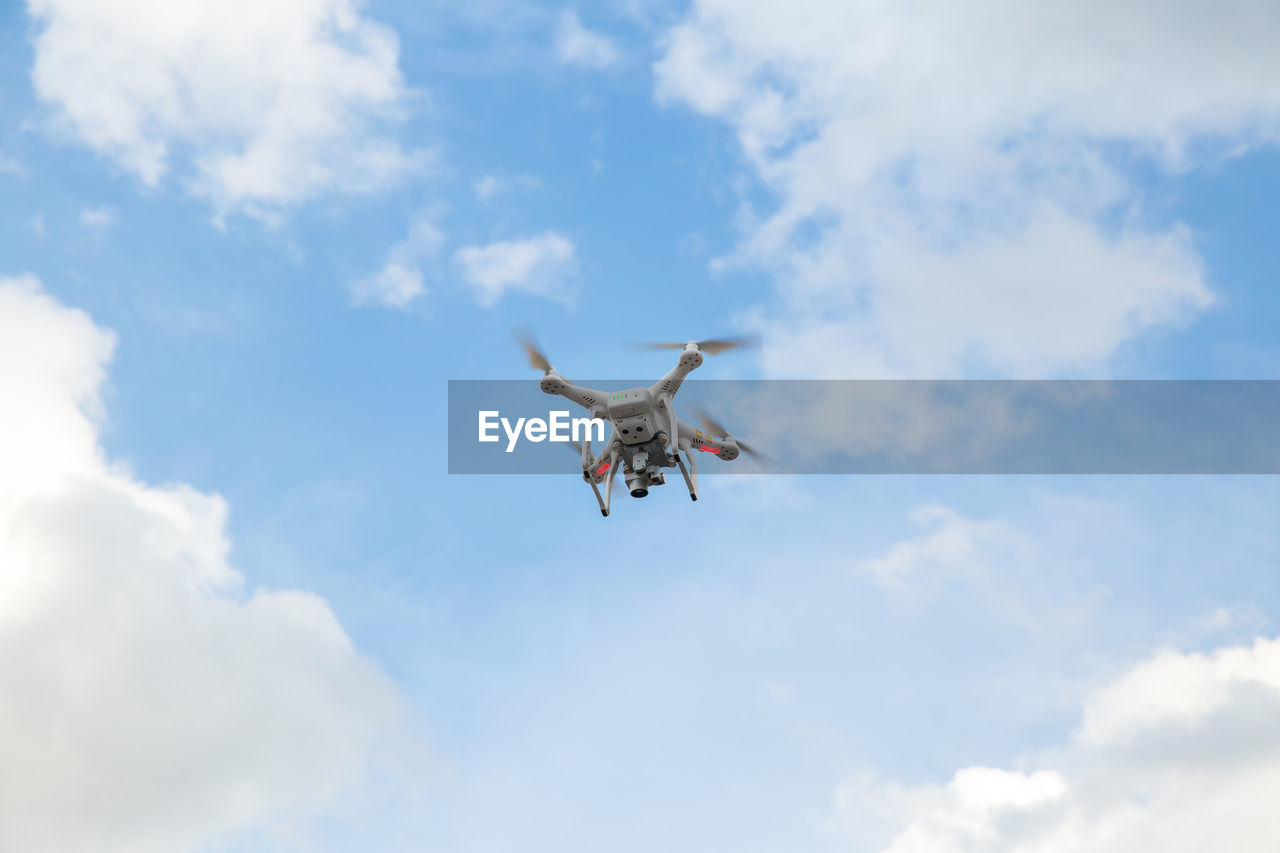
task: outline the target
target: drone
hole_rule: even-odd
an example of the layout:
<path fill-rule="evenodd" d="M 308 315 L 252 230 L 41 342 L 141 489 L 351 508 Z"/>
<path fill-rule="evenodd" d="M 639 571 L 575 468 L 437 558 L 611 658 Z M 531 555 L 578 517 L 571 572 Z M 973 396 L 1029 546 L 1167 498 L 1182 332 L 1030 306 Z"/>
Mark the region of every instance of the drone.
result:
<path fill-rule="evenodd" d="M 527 334 L 517 334 L 532 367 L 544 372 L 540 384 L 542 392 L 563 397 L 586 409 L 592 417 L 610 422 L 612 431 L 599 455 L 593 454 L 589 437 L 581 444 L 571 443 L 580 454 L 582 479 L 591 486 L 602 516 L 609 517 L 614 481 L 620 469 L 631 497 L 644 498 L 652 487 L 666 484 L 665 469 L 679 468 L 692 501 L 698 501 L 696 451 L 710 453 L 727 462 L 743 453 L 760 459 L 760 455 L 703 411 L 698 412 L 703 429 L 696 428 L 677 417 L 673 401 L 687 375 L 703 364 L 704 356 L 760 344 L 757 336 L 712 340 L 642 344 L 637 347 L 648 350 L 680 350 L 678 362 L 665 376 L 650 386 L 611 392 L 600 391 L 576 385 L 564 379 Z"/>

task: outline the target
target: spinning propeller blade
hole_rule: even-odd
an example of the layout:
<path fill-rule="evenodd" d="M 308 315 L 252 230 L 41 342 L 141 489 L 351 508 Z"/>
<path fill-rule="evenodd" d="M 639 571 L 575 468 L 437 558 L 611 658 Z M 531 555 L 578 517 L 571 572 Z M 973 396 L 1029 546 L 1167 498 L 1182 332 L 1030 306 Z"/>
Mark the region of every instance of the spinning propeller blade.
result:
<path fill-rule="evenodd" d="M 718 438 L 730 438 L 738 447 L 743 452 L 762 461 L 766 459 L 763 455 L 749 446 L 740 439 L 733 437 L 725 427 L 713 418 L 703 409 L 699 408 L 697 412 L 705 432 Z"/>
<path fill-rule="evenodd" d="M 713 419 L 702 409 L 698 409 L 698 416 L 706 432 L 714 436 L 723 438 L 730 435 L 729 431 L 721 424 Z"/>
<path fill-rule="evenodd" d="M 545 372 L 551 370 L 551 364 L 543 352 L 539 349 L 527 328 L 517 329 L 513 334 L 525 350 L 530 365 L 534 368 Z"/>
<path fill-rule="evenodd" d="M 760 337 L 757 333 L 734 338 L 694 341 L 699 350 L 708 355 L 716 355 L 729 350 L 739 348 L 758 348 L 760 344 Z M 683 350 L 687 342 L 634 343 L 633 348 L 644 350 Z"/>

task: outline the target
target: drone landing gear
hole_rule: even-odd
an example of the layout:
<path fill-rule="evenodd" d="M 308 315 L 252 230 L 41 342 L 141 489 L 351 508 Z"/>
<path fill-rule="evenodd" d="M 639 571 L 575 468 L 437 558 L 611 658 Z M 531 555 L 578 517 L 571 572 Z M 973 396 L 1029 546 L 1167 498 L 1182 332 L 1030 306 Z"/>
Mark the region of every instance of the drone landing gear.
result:
<path fill-rule="evenodd" d="M 603 517 L 608 517 L 610 513 L 611 499 L 617 464 L 618 452 L 616 448 L 610 454 L 605 493 L 602 499 L 598 488 L 594 480 L 589 480 L 598 503 Z"/>
<path fill-rule="evenodd" d="M 672 395 L 668 394 L 663 396 L 662 400 L 668 416 L 669 433 L 664 439 L 667 444 L 666 450 L 668 457 L 675 456 L 679 461 L 679 421 L 674 410 Z M 691 497 L 696 500 L 696 490 L 691 487 Z"/>
<path fill-rule="evenodd" d="M 697 477 L 697 471 L 696 462 L 690 451 L 686 449 L 686 453 L 688 456 L 689 465 L 687 468 L 684 460 L 678 451 L 675 455 L 676 461 L 687 485 L 691 500 L 696 502 L 698 500 Z"/>
<path fill-rule="evenodd" d="M 608 505 L 602 496 L 599 489 L 594 480 L 587 478 L 587 482 L 590 484 L 603 516 L 607 517 L 609 513 Z"/>

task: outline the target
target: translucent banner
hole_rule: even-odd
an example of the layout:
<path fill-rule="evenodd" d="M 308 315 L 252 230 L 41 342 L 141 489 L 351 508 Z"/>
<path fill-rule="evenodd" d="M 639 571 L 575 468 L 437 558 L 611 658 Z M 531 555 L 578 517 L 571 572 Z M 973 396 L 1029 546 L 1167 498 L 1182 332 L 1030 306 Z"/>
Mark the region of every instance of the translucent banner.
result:
<path fill-rule="evenodd" d="M 702 411 L 759 454 L 729 460 L 714 452 L 698 456 L 701 474 L 1280 474 L 1280 380 L 989 381 L 985 380 L 901 381 L 687 380 L 673 399 L 674 413 L 691 428 L 713 436 L 697 415 Z M 536 381 L 454 380 L 448 387 L 449 472 L 457 474 L 581 474 L 581 457 L 573 442 L 588 438 L 596 454 L 615 436 L 611 422 L 590 423 L 587 411 L 568 399 L 544 393 Z M 616 380 L 574 381 L 607 399 L 629 389 L 649 389 L 653 382 Z"/>

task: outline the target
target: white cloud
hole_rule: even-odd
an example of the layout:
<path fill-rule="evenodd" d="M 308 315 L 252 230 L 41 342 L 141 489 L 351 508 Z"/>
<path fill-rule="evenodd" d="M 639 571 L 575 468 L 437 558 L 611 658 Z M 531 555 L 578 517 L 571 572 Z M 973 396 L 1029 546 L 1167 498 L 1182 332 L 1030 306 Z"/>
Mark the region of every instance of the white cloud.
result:
<path fill-rule="evenodd" d="M 884 853 L 918 853 L 1017 850 L 1026 853 L 1123 853 L 1160 850 L 1164 853 L 1192 853 L 1212 849 L 1259 853 L 1273 850 L 1280 833 L 1280 812 L 1274 808 L 1280 785 L 1280 639 L 1259 639 L 1251 645 L 1224 648 L 1209 654 L 1159 653 L 1087 697 L 1079 730 L 1065 748 L 1025 762 L 1035 769 L 1011 770 L 980 767 L 962 768 L 947 785 L 912 788 L 874 783 L 864 773 L 851 776 L 836 793 L 836 826 Z"/>
<path fill-rule="evenodd" d="M 981 633 L 1042 651 L 1056 647 L 1094 626 L 1107 600 L 1108 588 L 1085 570 L 1077 550 L 1081 526 L 1099 527 L 1096 519 L 1111 507 L 1086 501 L 1073 503 L 1049 500 L 1040 515 L 1049 514 L 1052 523 L 970 515 L 941 504 L 925 504 L 909 512 L 910 532 L 883 548 L 844 558 L 854 577 L 867 579 L 882 591 L 881 605 L 896 618 L 930 618 L 936 624 L 952 619 L 981 625 Z"/>
<path fill-rule="evenodd" d="M 1011 544 L 1017 538 L 1011 528 L 1000 522 L 969 519 L 944 506 L 928 505 L 911 512 L 911 520 L 916 526 L 932 528 L 918 538 L 897 542 L 881 556 L 860 561 L 856 566 L 884 586 L 895 587 L 920 582 L 922 573 L 930 573 L 928 579 L 969 567 L 978 555 L 997 544 Z"/>
<path fill-rule="evenodd" d="M 354 283 L 351 288 L 353 302 L 358 305 L 379 304 L 394 308 L 404 308 L 426 293 L 421 270 L 415 266 L 408 266 L 396 261 L 388 261 L 377 273 Z"/>
<path fill-rule="evenodd" d="M 394 308 L 405 308 L 427 292 L 422 266 L 434 263 L 438 259 L 444 235 L 436 223 L 436 212 L 424 209 L 415 215 L 406 238 L 392 247 L 382 268 L 377 273 L 352 283 L 351 288 L 352 302 L 357 305 L 376 304 Z"/>
<path fill-rule="evenodd" d="M 474 191 L 478 199 L 482 200 L 486 200 L 499 192 L 502 188 L 502 182 L 497 176 L 491 175 L 485 175 L 476 181 L 473 186 Z"/>
<path fill-rule="evenodd" d="M 698 0 L 685 20 L 669 31 L 656 71 L 659 97 L 719 118 L 734 130 L 752 174 L 776 194 L 776 207 L 743 206 L 744 242 L 726 264 L 760 265 L 778 276 L 777 300 L 756 317 L 770 334 L 766 368 L 778 375 L 954 375 L 978 372 L 1021 375 L 1104 370 L 1118 347 L 1149 328 L 1183 323 L 1213 302 L 1202 266 L 1186 231 L 1149 215 L 1140 185 L 1127 175 L 1114 151 L 1144 157 L 1171 173 L 1280 136 L 1280 92 L 1267 83 L 1280 69 L 1273 43 L 1280 34 L 1280 10 L 1254 4 L 1111 4 L 1093 0 L 1062 7 L 994 0 L 962 6 L 934 0 L 908 7 L 871 1 Z"/>
<path fill-rule="evenodd" d="M 795 476 L 772 474 L 743 474 L 730 477 L 702 477 L 699 482 L 700 493 L 705 496 L 714 492 L 714 499 L 736 509 L 754 513 L 780 511 L 789 513 L 810 511 L 814 503 L 814 497 L 803 488 L 801 481 Z"/>
<path fill-rule="evenodd" d="M 564 63 L 595 70 L 603 70 L 614 66 L 621 60 L 621 53 L 613 42 L 605 36 L 586 28 L 581 22 L 576 10 L 565 10 L 559 16 L 555 32 L 555 50 L 557 58 Z"/>
<path fill-rule="evenodd" d="M 1225 605 L 1214 607 L 1202 617 L 1196 627 L 1202 636 L 1215 636 L 1219 638 L 1242 635 L 1253 636 L 1257 635 L 1268 621 L 1256 604 L 1250 602 L 1231 605 Z"/>
<path fill-rule="evenodd" d="M 22 162 L 13 156 L 0 152 L 0 174 L 5 174 L 17 177 L 22 177 L 27 173 Z"/>
<path fill-rule="evenodd" d="M 238 831 L 271 829 L 322 807 L 358 775 L 381 730 L 396 719 L 398 700 L 387 677 L 356 651 L 324 599 L 304 591 L 247 589 L 244 577 L 228 563 L 225 501 L 183 484 L 149 486 L 106 457 L 98 442 L 99 396 L 115 340 L 81 311 L 66 308 L 42 292 L 35 278 L 0 280 L 0 402 L 23 417 L 0 419 L 0 682 L 0 849 L 33 851 L 194 851 Z"/>
<path fill-rule="evenodd" d="M 280 2 L 197 0 L 174 4 L 163 0 L 27 0 L 37 25 L 33 81 L 38 95 L 52 106 L 55 119 L 64 130 L 151 185 L 157 185 L 175 161 L 183 161 L 182 177 L 193 192 L 211 201 L 220 215 L 238 209 L 264 215 L 329 191 L 364 191 L 383 186 L 422 163 L 422 154 L 407 153 L 382 133 L 386 123 L 402 116 L 406 93 L 397 64 L 399 46 L 392 30 L 361 17 L 353 0 L 284 0 Z"/>
<path fill-rule="evenodd" d="M 567 238 L 550 230 L 531 237 L 518 240 L 496 242 L 487 245 L 462 247 L 454 253 L 454 259 L 461 268 L 463 277 L 472 284 L 480 305 L 492 306 L 508 291 L 520 291 L 555 298 L 567 298 L 565 280 L 575 267 L 575 245 Z"/>
<path fill-rule="evenodd" d="M 102 207 L 88 207 L 81 210 L 80 221 L 83 227 L 93 230 L 103 231 L 117 224 L 119 220 L 119 213 L 114 207 L 106 206 Z"/>
<path fill-rule="evenodd" d="M 477 198 L 481 201 L 487 201 L 502 193 L 517 189 L 537 189 L 542 186 L 541 181 L 534 176 L 520 175 L 509 177 L 487 174 L 476 180 L 473 185 L 473 190 Z"/>
<path fill-rule="evenodd" d="M 1105 234 L 1088 222 L 1054 211 L 1009 233 L 992 233 L 942 251 L 917 234 L 883 232 L 856 257 L 832 245 L 820 250 L 838 255 L 815 258 L 789 249 L 786 262 L 799 278 L 795 286 L 839 289 L 838 278 L 857 266 L 864 266 L 866 279 L 840 292 L 788 294 L 789 312 L 769 326 L 768 369 L 788 375 L 840 374 L 849 365 L 872 375 L 960 376 L 967 367 L 1022 377 L 1074 370 L 1100 373 L 1118 346 L 1152 326 L 1180 324 L 1213 301 L 1187 232 Z M 866 303 L 855 307 L 847 301 L 862 298 Z"/>

